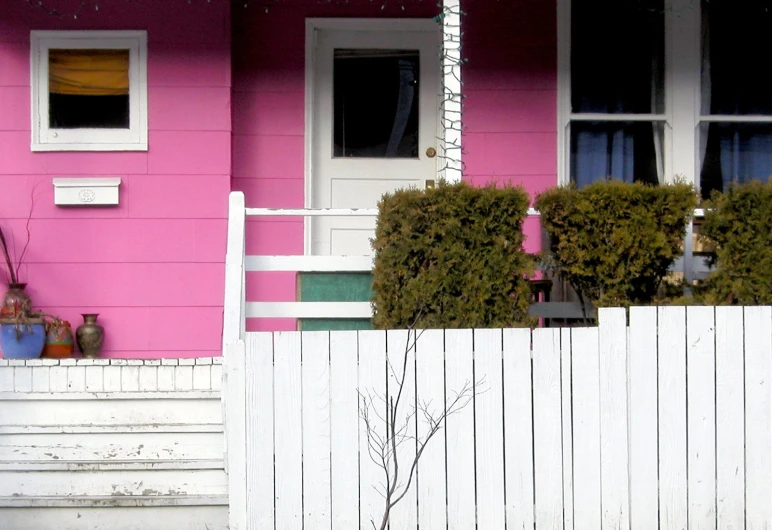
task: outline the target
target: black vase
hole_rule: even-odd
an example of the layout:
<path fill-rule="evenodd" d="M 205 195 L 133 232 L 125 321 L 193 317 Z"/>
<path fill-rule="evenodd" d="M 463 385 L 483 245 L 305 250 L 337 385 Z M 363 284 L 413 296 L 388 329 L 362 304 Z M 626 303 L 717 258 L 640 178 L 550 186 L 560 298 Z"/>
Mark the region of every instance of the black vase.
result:
<path fill-rule="evenodd" d="M 97 323 L 98 314 L 82 314 L 84 321 L 76 330 L 76 339 L 79 348 L 84 357 L 91 358 L 98 357 L 102 347 L 104 339 L 104 330 L 103 326 Z"/>

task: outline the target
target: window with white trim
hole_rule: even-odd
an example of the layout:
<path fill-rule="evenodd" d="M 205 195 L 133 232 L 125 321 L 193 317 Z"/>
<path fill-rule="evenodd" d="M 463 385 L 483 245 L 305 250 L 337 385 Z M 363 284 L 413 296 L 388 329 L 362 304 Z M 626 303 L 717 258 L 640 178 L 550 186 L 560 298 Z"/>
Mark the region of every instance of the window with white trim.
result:
<path fill-rule="evenodd" d="M 740 3 L 729 0 L 560 0 L 559 102 L 560 182 L 575 182 L 579 187 L 603 178 L 660 183 L 679 177 L 695 184 L 706 197 L 712 190 L 724 190 L 731 183 L 755 179 L 766 180 L 772 173 L 772 74 L 761 59 L 772 55 L 772 2 L 768 0 L 748 0 Z"/>
<path fill-rule="evenodd" d="M 31 31 L 32 151 L 112 151 L 147 150 L 147 35 L 145 31 Z"/>

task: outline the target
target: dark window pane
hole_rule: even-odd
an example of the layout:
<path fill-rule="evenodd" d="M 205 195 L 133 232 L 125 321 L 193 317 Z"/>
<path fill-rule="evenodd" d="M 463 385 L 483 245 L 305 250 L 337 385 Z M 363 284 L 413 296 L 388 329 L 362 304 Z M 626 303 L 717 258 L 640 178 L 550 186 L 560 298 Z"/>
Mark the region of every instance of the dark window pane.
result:
<path fill-rule="evenodd" d="M 334 157 L 377 157 L 417 158 L 418 154 L 418 109 L 419 51 L 406 50 L 362 50 L 337 49 L 334 53 L 334 146 Z"/>
<path fill-rule="evenodd" d="M 660 123 L 634 122 L 613 123 L 583 122 L 572 122 L 571 127 L 571 142 L 570 165 L 571 178 L 580 188 L 595 181 L 610 178 L 618 179 L 627 182 L 644 182 L 654 184 L 659 182 L 662 169 L 663 128 Z"/>
<path fill-rule="evenodd" d="M 769 92 L 772 81 L 772 71 L 765 63 L 772 53 L 772 0 L 744 0 L 740 2 L 733 0 L 703 0 L 703 37 L 702 114 L 745 115 L 749 114 L 772 115 L 772 97 Z"/>
<path fill-rule="evenodd" d="M 703 141 L 700 146 L 703 162 L 700 177 L 702 195 L 707 198 L 713 190 L 725 191 L 728 185 L 733 182 L 741 183 L 755 179 L 766 181 L 772 174 L 772 124 L 753 124 L 712 123 L 701 126 L 701 137 Z"/>
<path fill-rule="evenodd" d="M 53 128 L 130 128 L 129 92 L 129 50 L 79 49 L 75 50 L 51 49 L 49 53 L 49 126 Z"/>
<path fill-rule="evenodd" d="M 664 0 L 572 0 L 571 45 L 571 79 L 572 111 L 577 113 L 664 113 Z"/>

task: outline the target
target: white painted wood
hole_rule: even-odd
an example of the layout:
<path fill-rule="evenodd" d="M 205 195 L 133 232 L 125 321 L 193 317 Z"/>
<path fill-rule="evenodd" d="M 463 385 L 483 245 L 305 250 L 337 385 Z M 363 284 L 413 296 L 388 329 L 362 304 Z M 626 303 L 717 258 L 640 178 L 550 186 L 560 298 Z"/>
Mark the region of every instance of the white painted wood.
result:
<path fill-rule="evenodd" d="M 32 368 L 25 366 L 13 367 L 14 375 L 14 390 L 17 392 L 32 392 Z M 83 383 L 85 387 L 85 380 Z M 76 381 L 77 384 L 80 381 Z"/>
<path fill-rule="evenodd" d="M 49 384 L 51 392 L 66 392 L 68 385 L 67 372 L 68 368 L 65 366 L 54 366 L 50 368 L 49 375 Z"/>
<path fill-rule="evenodd" d="M 193 388 L 193 366 L 185 366 L 181 365 L 175 367 L 175 374 L 174 376 L 176 389 L 181 391 L 192 390 Z M 123 368 L 126 370 L 127 366 Z"/>
<path fill-rule="evenodd" d="M 196 365 L 193 369 L 193 390 L 209 390 L 211 387 L 211 365 Z"/>
<path fill-rule="evenodd" d="M 417 482 L 418 494 L 418 524 L 420 528 L 446 528 L 445 422 L 442 421 L 440 428 L 428 442 L 418 464 Z M 446 409 L 445 388 L 444 339 L 442 330 L 424 330 L 419 332 L 416 347 L 416 402 L 420 410 L 428 411 L 429 415 L 436 419 L 441 417 Z M 419 411 L 417 426 L 419 441 L 426 440 L 432 426 Z"/>
<path fill-rule="evenodd" d="M 331 469 L 332 528 L 357 528 L 359 524 L 359 430 L 358 359 L 358 341 L 356 332 L 334 331 L 330 333 L 330 395 Z"/>
<path fill-rule="evenodd" d="M 572 332 L 571 352 L 572 362 L 572 385 L 574 484 L 574 519 L 576 529 L 601 529 L 601 462 L 600 439 L 600 377 L 599 332 L 598 328 L 574 328 Z M 538 382 L 534 378 L 534 386 Z"/>
<path fill-rule="evenodd" d="M 87 507 L 92 509 L 106 506 L 118 508 L 123 507 L 137 507 L 141 508 L 172 507 L 223 506 L 227 506 L 228 494 L 218 494 L 214 495 L 190 495 L 186 496 L 170 495 L 126 495 L 104 496 L 72 496 L 52 497 L 48 496 L 0 497 L 0 508 L 35 508 L 37 514 L 40 508 L 80 508 Z M 126 524 L 132 524 L 132 521 L 127 521 Z"/>
<path fill-rule="evenodd" d="M 157 369 L 157 381 L 158 391 L 169 391 L 175 389 L 175 382 L 174 380 L 175 370 L 173 366 L 159 366 Z M 107 375 L 107 367 L 106 370 L 105 375 Z M 110 369 L 114 369 L 114 367 L 110 367 Z M 107 379 L 105 383 L 107 386 Z"/>
<path fill-rule="evenodd" d="M 475 522 L 476 499 L 473 493 L 475 485 L 475 468 L 474 464 L 475 450 L 474 407 L 468 406 L 447 419 L 446 426 L 447 468 L 447 494 L 448 530 L 457 530 L 474 528 Z M 446 395 L 451 396 L 453 391 L 457 391 L 467 385 L 476 383 L 473 369 L 473 330 L 445 330 L 446 388 Z M 483 390 L 475 387 L 476 392 Z"/>
<path fill-rule="evenodd" d="M 404 530 L 416 528 L 417 520 L 417 490 L 415 476 L 409 481 L 411 468 L 417 452 L 416 439 L 417 434 L 416 415 L 415 358 L 416 332 L 404 330 L 388 330 L 387 335 L 387 391 L 390 410 L 395 406 L 396 433 L 394 437 L 397 444 L 396 457 L 392 462 L 391 470 L 392 476 L 396 473 L 398 486 L 396 494 L 406 493 L 400 502 L 392 508 L 389 521 L 389 528 Z"/>
<path fill-rule="evenodd" d="M 425 154 L 429 148 L 439 151 L 438 127 L 440 106 L 441 38 L 439 25 L 427 19 L 414 30 L 380 28 L 367 31 L 317 26 L 313 20 L 307 23 L 307 81 L 310 85 L 307 95 L 307 143 L 306 206 L 317 208 L 375 208 L 383 193 L 410 186 L 424 187 L 425 181 L 436 179 L 441 162 L 439 156 L 433 158 Z M 333 156 L 333 101 L 334 49 L 393 49 L 418 50 L 420 61 L 418 76 L 418 156 L 414 158 Z M 304 254 L 325 255 L 360 255 L 372 252 L 369 240 L 373 235 L 375 217 L 325 217 L 307 219 L 306 225 L 311 242 Z M 393 19 L 391 26 L 398 26 L 407 19 Z"/>
<path fill-rule="evenodd" d="M 502 366 L 502 330 L 474 330 L 474 372 L 476 381 L 482 381 L 484 390 L 475 397 L 475 419 L 477 498 L 477 515 L 478 525 L 483 528 L 496 529 L 503 529 L 505 524 L 504 477 L 504 453 Z"/>
<path fill-rule="evenodd" d="M 245 367 L 246 357 L 246 346 L 243 341 L 228 344 L 224 352 L 228 377 L 228 382 L 225 389 L 228 406 L 228 419 L 226 426 L 229 444 L 227 457 L 230 461 L 228 465 L 229 517 L 229 526 L 231 530 L 243 530 L 247 528 L 247 513 L 248 499 L 246 473 L 247 453 L 246 436 L 247 432 L 246 419 L 246 371 Z"/>
<path fill-rule="evenodd" d="M 560 357 L 561 365 L 561 409 L 562 431 L 563 505 L 563 530 L 571 530 L 575 527 L 573 515 L 574 510 L 573 501 L 574 496 L 573 475 L 573 443 L 572 420 L 571 390 L 572 364 L 570 352 L 571 348 L 571 329 L 560 329 L 561 353 Z"/>
<path fill-rule="evenodd" d="M 373 255 L 367 256 L 246 256 L 246 271 L 286 271 L 309 272 L 370 272 L 373 267 Z"/>
<path fill-rule="evenodd" d="M 557 528 L 563 525 L 563 500 L 562 489 L 563 475 L 562 466 L 560 360 L 560 332 L 556 329 L 534 329 L 533 334 L 533 380 L 534 434 L 535 484 L 535 515 L 537 528 Z"/>
<path fill-rule="evenodd" d="M 534 528 L 534 500 L 532 398 L 530 329 L 504 329 L 503 334 L 503 362 L 504 432 L 506 520 L 507 528 Z"/>
<path fill-rule="evenodd" d="M 716 365 L 716 477 L 717 525 L 720 530 L 744 528 L 745 520 L 745 433 L 744 356 L 740 354 L 739 347 L 743 343 L 743 307 L 715 307 Z"/>
<path fill-rule="evenodd" d="M 772 527 L 772 436 L 772 334 L 769 330 L 772 326 L 772 306 L 763 307 L 746 307 L 744 312 L 745 360 L 746 490 L 746 528 L 751 529 Z"/>
<path fill-rule="evenodd" d="M 386 333 L 382 331 L 359 331 L 358 336 L 359 358 L 359 391 L 361 395 L 359 401 L 360 411 L 365 405 L 364 398 L 372 400 L 373 406 L 369 408 L 372 432 L 382 439 L 386 436 L 385 418 L 386 414 Z M 359 530 L 370 530 L 374 522 L 379 527 L 384 512 L 386 484 L 383 467 L 375 462 L 380 462 L 380 454 L 376 451 L 371 451 L 368 446 L 368 431 L 360 412 L 359 425 L 359 467 L 360 471 L 359 494 L 360 517 L 359 522 Z"/>
<path fill-rule="evenodd" d="M 659 501 L 660 510 L 659 515 L 661 528 L 687 528 L 687 481 L 686 396 L 686 320 L 684 307 L 659 307 L 658 312 L 658 331 L 659 453 L 659 476 L 660 480 Z"/>
<path fill-rule="evenodd" d="M 462 92 L 462 69 L 463 61 L 461 51 L 461 43 L 462 25 L 460 0 L 442 0 L 442 7 L 443 18 L 442 71 L 443 99 L 441 117 L 442 142 L 444 161 L 442 175 L 448 182 L 460 182 L 462 178 Z"/>
<path fill-rule="evenodd" d="M 630 311 L 628 388 L 629 386 L 630 500 L 630 514 L 631 530 L 649 530 L 658 526 L 658 513 L 657 394 L 657 309 L 653 307 L 631 307 Z"/>
<path fill-rule="evenodd" d="M 715 324 L 713 307 L 687 307 L 687 387 L 688 493 L 688 523 L 690 529 L 716 529 L 716 460 L 715 367 Z"/>
<path fill-rule="evenodd" d="M 49 383 L 50 375 L 50 367 L 41 367 L 32 370 L 32 391 L 37 393 L 38 392 L 48 392 L 50 387 Z"/>
<path fill-rule="evenodd" d="M 370 302 L 246 302 L 246 318 L 337 318 L 341 319 L 350 318 L 372 318 L 372 306 Z"/>
<path fill-rule="evenodd" d="M 147 59 L 147 30 L 77 31 L 35 31 L 30 34 L 31 53 L 32 151 L 148 151 Z M 57 129 L 49 126 L 48 49 L 83 49 L 127 49 L 129 53 L 129 92 L 130 124 L 128 128 L 90 128 Z"/>
<path fill-rule="evenodd" d="M 300 364 L 301 354 L 300 334 L 293 332 L 279 332 L 274 335 L 274 407 L 275 421 L 274 425 L 275 477 L 275 523 L 277 528 L 296 528 L 301 526 L 303 521 L 302 500 L 302 435 L 301 368 Z"/>
<path fill-rule="evenodd" d="M 14 389 L 14 370 L 6 364 L 0 368 L 0 391 L 12 392 Z M 7 360 L 5 360 L 7 364 Z"/>
<path fill-rule="evenodd" d="M 599 308 L 600 382 L 601 471 L 601 483 L 602 529 L 629 528 L 628 444 L 627 403 L 627 342 L 626 311 L 622 308 Z"/>
<path fill-rule="evenodd" d="M 117 366 L 107 366 L 103 368 L 103 388 L 105 392 L 121 392 L 121 368 Z M 167 388 L 160 388 L 160 383 L 159 386 L 159 390 L 163 390 L 170 391 L 174 390 L 173 384 Z M 161 378 L 161 367 L 159 367 L 159 382 Z M 170 367 L 162 367 L 167 369 Z M 54 368 L 52 367 L 52 373 Z M 173 376 L 173 369 L 172 374 Z"/>
<path fill-rule="evenodd" d="M 139 366 L 123 366 L 121 369 L 121 390 L 128 392 L 134 392 L 139 391 Z M 68 370 L 68 375 L 71 379 L 76 368 L 70 367 Z"/>
<path fill-rule="evenodd" d="M 305 208 L 301 209 L 281 208 L 246 208 L 245 212 L 247 216 L 275 217 L 292 216 L 315 217 L 336 217 L 340 216 L 363 217 L 377 217 L 378 213 L 378 208 Z"/>
<path fill-rule="evenodd" d="M 52 528 L 74 530 L 108 528 L 112 530 L 167 530 L 174 528 L 189 530 L 228 530 L 227 515 L 227 506 L 201 506 L 141 507 L 100 507 L 87 509 L 59 508 L 36 509 L 33 516 L 28 508 L 3 508 L 2 513 L 2 521 L 6 528 L 14 530 L 38 530 Z M 120 499 L 116 499 L 115 503 L 120 505 Z"/>
<path fill-rule="evenodd" d="M 302 415 L 303 469 L 303 528 L 307 530 L 328 530 L 331 526 L 331 463 L 330 459 L 331 445 L 330 402 L 330 332 L 308 332 L 302 334 L 301 340 L 302 356 Z"/>
<path fill-rule="evenodd" d="M 239 338 L 243 338 L 245 322 L 245 273 L 244 269 L 245 251 L 245 200 L 243 192 L 236 191 L 229 194 L 228 229 L 225 263 L 225 286 L 223 320 L 223 348 L 228 344 L 236 342 Z"/>
<path fill-rule="evenodd" d="M 274 439 L 274 368 L 273 335 L 269 333 L 247 333 L 246 337 L 248 348 L 246 368 L 247 388 L 246 392 L 247 420 L 246 470 L 247 476 L 247 528 L 253 530 L 274 529 L 275 520 L 274 507 L 275 498 Z"/>
<path fill-rule="evenodd" d="M 139 390 L 143 392 L 150 392 L 157 391 L 157 368 L 150 366 L 141 366 L 139 369 Z M 208 387 L 204 388 L 196 388 L 194 385 L 194 389 L 208 389 Z M 87 373 L 90 368 L 87 368 Z"/>

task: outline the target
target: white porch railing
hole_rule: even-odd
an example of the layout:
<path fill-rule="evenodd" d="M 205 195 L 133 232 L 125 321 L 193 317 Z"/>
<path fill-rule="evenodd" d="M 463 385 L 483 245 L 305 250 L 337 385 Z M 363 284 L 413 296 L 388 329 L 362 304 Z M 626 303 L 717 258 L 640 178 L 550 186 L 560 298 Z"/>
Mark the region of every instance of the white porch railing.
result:
<path fill-rule="evenodd" d="M 327 217 L 332 216 L 377 217 L 378 209 L 292 209 L 246 208 L 243 192 L 231 192 L 229 200 L 229 217 L 227 245 L 224 311 L 223 350 L 227 344 L 232 344 L 245 336 L 245 318 L 370 318 L 372 314 L 371 304 L 367 302 L 313 302 L 287 301 L 283 302 L 247 301 L 245 285 L 246 272 L 368 272 L 372 270 L 373 256 L 246 255 L 245 248 L 245 224 L 247 216 L 266 217 Z M 689 223 L 684 243 L 684 256 L 673 265 L 673 271 L 683 271 L 687 282 L 705 276 L 708 270 L 703 258 L 695 259 L 692 241 L 693 223 Z M 577 318 L 581 316 L 581 308 L 574 302 L 535 303 L 533 314 L 545 318 L 573 318 L 568 314 L 575 314 Z M 528 217 L 539 216 L 539 211 L 529 208 Z M 695 218 L 704 217 L 704 210 L 700 209 L 694 211 Z"/>

